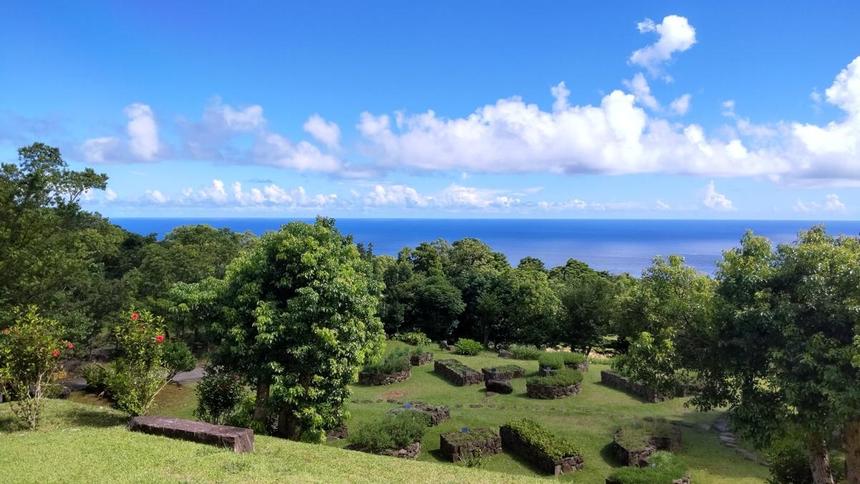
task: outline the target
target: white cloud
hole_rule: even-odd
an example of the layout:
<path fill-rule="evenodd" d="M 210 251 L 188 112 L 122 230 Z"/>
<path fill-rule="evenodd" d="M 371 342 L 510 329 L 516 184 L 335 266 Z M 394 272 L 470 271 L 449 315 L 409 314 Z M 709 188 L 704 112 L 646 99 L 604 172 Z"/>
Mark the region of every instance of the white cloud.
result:
<path fill-rule="evenodd" d="M 336 123 L 327 121 L 318 114 L 314 114 L 306 121 L 303 127 L 305 131 L 312 135 L 314 138 L 328 147 L 335 149 L 339 148 L 340 138 L 340 128 Z"/>
<path fill-rule="evenodd" d="M 705 193 L 702 202 L 705 207 L 715 210 L 723 210 L 725 211 L 734 209 L 732 201 L 723 194 L 716 191 L 715 183 L 710 180 L 705 189 Z"/>
<path fill-rule="evenodd" d="M 129 119 L 127 127 L 127 132 L 129 139 L 129 148 L 131 153 L 141 160 L 149 161 L 154 159 L 157 155 L 160 149 L 157 124 L 152 110 L 149 106 L 141 103 L 135 103 L 126 107 L 124 111 Z"/>
<path fill-rule="evenodd" d="M 145 195 L 148 200 L 157 204 L 166 204 L 170 199 L 161 192 L 162 191 L 156 190 L 146 190 Z"/>
<path fill-rule="evenodd" d="M 642 73 L 637 73 L 632 80 L 625 80 L 623 83 L 634 95 L 639 103 L 644 106 L 653 110 L 659 110 L 660 108 L 659 102 L 656 99 L 651 93 L 650 88 L 647 81 Z"/>
<path fill-rule="evenodd" d="M 661 23 L 657 24 L 652 19 L 646 19 L 638 23 L 637 27 L 640 33 L 655 32 L 660 36 L 656 42 L 633 52 L 629 60 L 633 64 L 639 65 L 647 69 L 650 73 L 655 74 L 659 73 L 661 65 L 670 60 L 674 53 L 686 51 L 696 43 L 696 34 L 695 30 L 685 17 L 674 15 L 665 16 Z"/>
<path fill-rule="evenodd" d="M 85 159 L 90 162 L 97 163 L 101 163 L 111 161 L 107 159 L 112 156 L 112 153 L 116 153 L 120 145 L 120 141 L 116 138 L 112 137 L 101 137 L 86 140 L 81 146 L 81 150 Z"/>
<path fill-rule="evenodd" d="M 722 115 L 731 118 L 735 117 L 735 108 L 736 104 L 734 100 L 726 100 L 721 103 L 722 111 Z"/>
<path fill-rule="evenodd" d="M 684 94 L 677 98 L 670 103 L 669 108 L 671 111 L 673 113 L 681 116 L 686 114 L 689 110 L 691 98 L 691 94 Z"/>
<path fill-rule="evenodd" d="M 321 152 L 319 148 L 312 144 L 305 141 L 294 143 L 279 134 L 268 133 L 259 138 L 252 151 L 256 163 L 270 165 L 283 168 L 291 168 L 301 171 L 333 172 L 341 168 L 341 163 L 336 157 Z"/>
<path fill-rule="evenodd" d="M 104 197 L 106 201 L 113 201 L 117 199 L 118 198 L 118 194 L 113 190 L 111 188 L 107 188 L 105 191 Z"/>
<path fill-rule="evenodd" d="M 795 203 L 794 210 L 801 213 L 824 212 L 836 213 L 845 212 L 847 208 L 845 205 L 836 194 L 827 194 L 823 202 L 806 202 L 799 200 Z"/>
<path fill-rule="evenodd" d="M 658 199 L 655 203 L 657 209 L 660 210 L 669 210 L 671 209 L 671 205 L 667 203 L 662 200 Z"/>
<path fill-rule="evenodd" d="M 412 187 L 398 184 L 390 185 L 386 185 L 376 184 L 365 198 L 365 204 L 373 206 L 389 206 L 412 207 L 426 207 L 431 200 L 420 194 Z"/>
<path fill-rule="evenodd" d="M 511 208 L 521 204 L 521 200 L 513 194 L 502 190 L 471 187 L 456 184 L 452 184 L 440 191 L 430 194 L 422 194 L 412 187 L 398 184 L 388 185 L 376 184 L 363 200 L 364 205 L 377 207 L 384 206 L 453 209 L 466 209 Z"/>
<path fill-rule="evenodd" d="M 213 179 L 210 185 L 197 188 L 186 187 L 179 194 L 172 197 L 168 196 L 157 190 L 150 190 L 145 193 L 145 200 L 154 203 L 162 205 L 208 207 L 214 206 L 223 207 L 275 207 L 298 208 L 319 208 L 336 203 L 338 199 L 337 194 L 308 194 L 304 187 L 284 188 L 272 182 L 261 187 L 254 187 L 249 190 L 245 190 L 240 181 L 232 182 L 228 191 L 227 186 L 222 180 Z"/>

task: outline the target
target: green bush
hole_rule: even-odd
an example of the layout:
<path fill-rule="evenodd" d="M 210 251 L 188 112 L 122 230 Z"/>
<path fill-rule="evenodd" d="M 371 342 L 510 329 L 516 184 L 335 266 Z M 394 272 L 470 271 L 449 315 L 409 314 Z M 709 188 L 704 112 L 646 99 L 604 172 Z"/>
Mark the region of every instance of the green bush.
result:
<path fill-rule="evenodd" d="M 811 484 L 814 482 L 808 459 L 807 453 L 803 445 L 800 440 L 796 438 L 784 439 L 773 444 L 767 452 L 767 458 L 770 463 L 770 475 L 769 483 L 774 484 L 781 484 L 785 483 L 798 484 Z"/>
<path fill-rule="evenodd" d="M 164 364 L 164 343 L 163 320 L 149 311 L 132 311 L 129 318 L 122 321 L 113 329 L 120 355 L 114 363 L 115 370 L 108 383 L 108 388 L 118 408 L 133 416 L 145 414 L 151 406 L 156 396 L 169 380 L 170 371 Z"/>
<path fill-rule="evenodd" d="M 662 418 L 654 419 L 647 418 L 638 420 L 621 426 L 616 433 L 615 439 L 617 443 L 626 449 L 631 450 L 640 450 L 650 446 L 653 438 L 671 439 L 673 436 L 673 425 Z"/>
<path fill-rule="evenodd" d="M 687 470 L 686 466 L 672 453 L 664 451 L 658 451 L 651 455 L 648 460 L 650 464 L 648 467 L 627 467 L 617 470 L 610 475 L 607 481 L 616 484 L 671 484 L 674 480 L 682 478 L 686 474 Z"/>
<path fill-rule="evenodd" d="M 398 348 L 386 354 L 380 361 L 366 365 L 363 370 L 363 372 L 374 374 L 389 374 L 404 371 L 411 368 L 411 364 L 409 358 L 411 353 L 409 349 L 403 348 Z"/>
<path fill-rule="evenodd" d="M 562 368 L 552 375 L 548 376 L 544 376 L 532 377 L 527 380 L 527 383 L 535 385 L 550 386 L 569 386 L 581 383 L 583 379 L 582 373 L 576 370 L 568 368 Z"/>
<path fill-rule="evenodd" d="M 455 354 L 474 356 L 479 354 L 483 349 L 483 345 L 479 342 L 471 339 L 465 338 L 460 338 L 455 345 Z"/>
<path fill-rule="evenodd" d="M 534 346 L 530 345 L 512 344 L 509 348 L 509 350 L 512 354 L 514 359 L 527 360 L 536 360 L 545 352 Z"/>
<path fill-rule="evenodd" d="M 430 338 L 420 331 L 411 331 L 396 336 L 395 339 L 403 342 L 407 344 L 415 346 L 422 345 L 428 345 L 432 342 Z"/>
<path fill-rule="evenodd" d="M 82 377 L 86 380 L 88 390 L 95 393 L 101 393 L 108 389 L 108 385 L 114 372 L 113 366 L 99 363 L 91 363 L 82 367 L 81 370 Z"/>
<path fill-rule="evenodd" d="M 586 362 L 587 358 L 585 354 L 573 352 L 560 352 L 564 361 L 565 366 L 575 368 L 579 365 Z"/>
<path fill-rule="evenodd" d="M 426 353 L 431 352 L 431 350 L 429 346 L 422 344 L 418 345 L 412 349 L 409 353 L 410 356 L 418 356 Z"/>
<path fill-rule="evenodd" d="M 409 411 L 392 414 L 387 414 L 380 420 L 362 425 L 353 433 L 349 436 L 348 440 L 352 448 L 372 453 L 379 453 L 385 450 L 401 449 L 421 439 L 430 423 L 430 417 L 420 412 Z"/>
<path fill-rule="evenodd" d="M 571 441 L 553 434 L 547 429 L 535 421 L 527 418 L 510 421 L 506 426 L 523 440 L 531 446 L 555 461 L 570 456 L 581 455 L 580 451 Z"/>
<path fill-rule="evenodd" d="M 181 372 L 193 370 L 196 365 L 196 360 L 187 345 L 181 341 L 174 340 L 164 343 L 163 354 L 163 360 L 164 366 L 168 368 L 172 377 Z"/>
<path fill-rule="evenodd" d="M 565 363 L 564 358 L 561 353 L 555 352 L 544 352 L 539 356 L 538 361 L 540 368 L 549 368 L 559 370 L 565 368 Z"/>
<path fill-rule="evenodd" d="M 198 383 L 195 390 L 198 401 L 198 405 L 195 411 L 195 416 L 204 421 L 216 424 L 225 424 L 228 419 L 235 414 L 238 406 L 249 393 L 243 381 L 238 375 L 226 371 L 220 367 L 207 367 L 206 374 Z"/>

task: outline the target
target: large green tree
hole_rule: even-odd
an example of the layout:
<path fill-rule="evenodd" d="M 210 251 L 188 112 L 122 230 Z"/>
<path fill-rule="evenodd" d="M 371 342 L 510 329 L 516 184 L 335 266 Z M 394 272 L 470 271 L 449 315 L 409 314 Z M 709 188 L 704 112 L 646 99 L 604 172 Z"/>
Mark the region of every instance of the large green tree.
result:
<path fill-rule="evenodd" d="M 559 295 L 563 308 L 560 315 L 558 341 L 587 354 L 596 346 L 600 345 L 612 329 L 616 313 L 615 302 L 619 284 L 617 279 L 606 273 L 596 271 L 585 265 L 576 271 L 553 271 L 552 281 Z M 574 266 L 576 261 L 568 261 L 567 267 Z"/>
<path fill-rule="evenodd" d="M 517 268 L 504 271 L 480 297 L 478 307 L 482 321 L 486 322 L 481 328 L 484 338 L 498 342 L 512 342 L 542 344 L 551 343 L 558 331 L 557 326 L 562 307 L 559 299 L 549 280 L 548 275 L 543 271 Z"/>
<path fill-rule="evenodd" d="M 361 256 L 355 245 L 336 231 L 333 220 L 320 218 L 313 224 L 296 222 L 286 225 L 279 231 L 266 234 L 253 246 L 239 255 L 228 267 L 222 299 L 225 308 L 224 323 L 219 326 L 221 342 L 214 358 L 215 362 L 244 375 L 256 388 L 256 418 L 269 423 L 269 415 L 277 415 L 277 433 L 292 439 L 320 440 L 326 431 L 342 423 L 345 417 L 344 403 L 349 395 L 348 385 L 355 379 L 358 369 L 380 351 L 384 340 L 382 324 L 377 315 L 381 286 L 371 274 L 373 270 L 369 261 Z"/>
<path fill-rule="evenodd" d="M 860 370 L 858 366 L 858 325 L 860 321 L 860 241 L 855 237 L 830 237 L 820 226 L 800 235 L 796 243 L 780 245 L 775 251 L 766 239 L 747 233 L 739 247 L 725 252 L 717 274 L 718 314 L 712 326 L 702 327 L 698 337 L 704 344 L 694 345 L 698 356 L 693 366 L 702 376 L 703 392 L 693 401 L 703 409 L 728 405 L 736 427 L 762 445 L 766 445 L 787 434 L 803 436 L 815 482 L 833 483 L 828 448 L 841 443 L 833 441 L 833 435 L 841 435 L 846 453 L 849 482 L 860 482 Z"/>

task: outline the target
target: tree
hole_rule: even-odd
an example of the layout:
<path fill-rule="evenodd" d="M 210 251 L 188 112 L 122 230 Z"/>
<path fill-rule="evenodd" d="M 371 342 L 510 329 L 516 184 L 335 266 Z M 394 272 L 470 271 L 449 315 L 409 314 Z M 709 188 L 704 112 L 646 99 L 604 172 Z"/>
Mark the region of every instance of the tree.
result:
<path fill-rule="evenodd" d="M 820 226 L 801 234 L 794 244 L 781 245 L 774 251 L 766 239 L 746 233 L 739 248 L 725 252 L 717 273 L 718 315 L 712 327 L 705 327 L 699 334 L 704 344 L 695 346 L 699 356 L 691 366 L 702 374 L 703 390 L 693 401 L 702 409 L 728 405 L 735 426 L 763 447 L 788 434 L 803 435 L 815 483 L 833 483 L 828 451 L 834 433 L 841 433 L 846 454 L 848 482 L 860 482 L 860 372 L 857 366 L 857 342 L 860 319 L 860 241 L 855 237 L 830 238 Z"/>
<path fill-rule="evenodd" d="M 500 274 L 510 268 L 506 258 L 503 254 L 494 251 L 486 244 L 475 238 L 466 238 L 452 243 L 445 272 L 448 279 L 460 291 L 463 302 L 465 306 L 459 318 L 459 323 L 456 329 L 457 336 L 482 339 L 486 336 L 481 329 L 487 322 L 481 321 L 478 309 L 478 301 L 482 294 L 486 292 Z"/>
<path fill-rule="evenodd" d="M 551 343 L 557 331 L 558 318 L 561 310 L 561 303 L 550 283 L 547 274 L 540 271 L 517 269 L 508 269 L 498 277 L 488 291 L 482 294 L 478 303 L 478 310 L 481 315 L 481 320 L 487 322 L 481 329 L 484 340 L 491 339 L 498 342 L 515 342 L 539 344 Z"/>
<path fill-rule="evenodd" d="M 448 281 L 444 274 L 435 270 L 432 274 L 415 276 L 404 288 L 407 295 L 407 305 L 405 311 L 405 318 L 415 329 L 419 329 L 433 339 L 442 339 L 450 337 L 458 325 L 460 316 L 465 308 L 460 291 Z"/>
<path fill-rule="evenodd" d="M 409 292 L 413 277 L 412 263 L 409 259 L 409 249 L 403 249 L 396 259 L 386 256 L 377 257 L 375 261 L 382 274 L 382 279 L 384 283 L 384 292 L 380 307 L 380 316 L 387 334 L 396 334 L 405 329 L 410 329 L 410 323 L 406 319 L 406 313 L 411 295 Z"/>
<path fill-rule="evenodd" d="M 67 338 L 86 343 L 100 330 L 102 324 L 112 318 L 123 302 L 124 294 L 117 278 L 109 276 L 108 267 L 116 261 L 126 232 L 108 222 L 100 216 L 82 211 L 78 202 L 85 193 L 106 188 L 107 176 L 88 169 L 77 171 L 69 170 L 58 149 L 39 143 L 18 149 L 18 163 L 4 163 L 0 169 L 0 320 L 11 320 L 16 307 L 36 305 L 45 317 L 61 320 Z"/>
<path fill-rule="evenodd" d="M 601 344 L 604 338 L 611 330 L 615 316 L 615 300 L 618 290 L 615 278 L 605 273 L 598 272 L 585 266 L 586 270 L 565 272 L 557 271 L 552 279 L 560 298 L 563 308 L 560 318 L 558 341 L 568 344 L 571 348 L 588 354 L 592 348 Z"/>
<path fill-rule="evenodd" d="M 224 321 L 217 326 L 221 342 L 212 362 L 238 373 L 256 387 L 255 419 L 267 426 L 271 415 L 277 415 L 276 431 L 287 438 L 319 441 L 324 437 L 325 431 L 341 424 L 345 417 L 344 403 L 350 393 L 348 387 L 363 364 L 380 352 L 384 339 L 382 324 L 377 315 L 381 285 L 370 274 L 373 268 L 351 241 L 337 232 L 331 219 L 318 218 L 314 224 L 295 222 L 286 225 L 279 231 L 266 234 L 248 250 L 241 253 L 228 267 L 222 299 L 225 306 Z"/>
<path fill-rule="evenodd" d="M 128 312 L 126 318 L 121 318 L 113 331 L 119 356 L 114 363 L 114 370 L 109 379 L 108 386 L 118 408 L 133 416 L 144 415 L 149 410 L 158 394 L 180 368 L 171 368 L 165 361 L 165 349 L 164 320 L 146 310 Z"/>

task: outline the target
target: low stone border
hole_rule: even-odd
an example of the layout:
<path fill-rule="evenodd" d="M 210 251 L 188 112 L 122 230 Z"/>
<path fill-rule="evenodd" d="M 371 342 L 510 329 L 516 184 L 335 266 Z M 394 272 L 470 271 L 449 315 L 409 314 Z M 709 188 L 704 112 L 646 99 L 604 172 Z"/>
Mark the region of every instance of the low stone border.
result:
<path fill-rule="evenodd" d="M 423 413 L 429 417 L 431 426 L 435 426 L 442 422 L 447 421 L 450 417 L 450 411 L 448 407 L 443 405 L 432 405 L 421 402 L 413 402 L 409 403 L 406 403 L 402 406 L 390 410 L 391 413 L 399 413 L 405 411 L 414 411 Z"/>
<path fill-rule="evenodd" d="M 412 366 L 420 366 L 428 363 L 433 360 L 433 352 L 425 352 L 418 354 L 414 354 L 410 356 L 410 362 Z"/>
<path fill-rule="evenodd" d="M 482 374 L 458 361 L 453 359 L 445 359 L 434 361 L 434 372 L 440 375 L 450 382 L 458 386 L 462 386 L 480 383 L 483 381 Z"/>
<path fill-rule="evenodd" d="M 409 459 L 416 459 L 420 452 L 421 446 L 420 442 L 415 442 L 402 449 L 388 449 L 381 452 L 380 455 L 384 455 L 393 457 Z"/>
<path fill-rule="evenodd" d="M 482 428 L 465 431 L 457 431 L 445 433 L 440 435 L 440 452 L 453 462 L 458 462 L 471 457 L 481 457 L 496 454 L 502 451 L 502 446 L 499 434 L 494 430 Z"/>
<path fill-rule="evenodd" d="M 527 382 L 527 395 L 529 398 L 542 399 L 555 399 L 570 396 L 578 393 L 581 389 L 581 384 L 577 383 L 577 384 L 565 386 L 545 385 Z"/>
<path fill-rule="evenodd" d="M 633 381 L 623 376 L 613 372 L 612 371 L 601 371 L 601 383 L 605 385 L 631 394 L 651 403 L 656 403 L 672 398 L 661 394 L 639 383 Z"/>
<path fill-rule="evenodd" d="M 509 379 L 524 377 L 526 372 L 525 369 L 516 365 L 504 365 L 499 367 L 482 368 L 481 371 L 485 381 L 494 380 L 511 380 Z"/>
<path fill-rule="evenodd" d="M 228 448 L 237 453 L 251 452 L 254 448 L 254 434 L 252 429 L 211 424 L 203 422 L 172 418 L 151 416 L 139 416 L 131 419 L 128 425 L 129 430 L 148 434 L 157 435 L 211 445 Z"/>
<path fill-rule="evenodd" d="M 668 434 L 658 435 L 650 435 L 646 443 L 642 446 L 638 448 L 625 448 L 623 444 L 619 442 L 623 427 L 616 431 L 613 437 L 611 448 L 618 461 L 627 466 L 636 467 L 644 467 L 648 465 L 648 458 L 655 452 L 659 450 L 663 450 L 675 452 L 680 449 L 682 442 L 682 433 L 680 428 L 667 423 Z"/>
<path fill-rule="evenodd" d="M 585 464 L 581 455 L 566 456 L 560 459 L 555 459 L 534 447 L 520 437 L 521 436 L 508 425 L 503 425 L 500 429 L 500 436 L 504 450 L 520 456 L 533 464 L 543 472 L 553 474 L 557 476 L 564 473 L 571 472 L 582 469 Z"/>
<path fill-rule="evenodd" d="M 374 386 L 387 385 L 407 380 L 411 375 L 411 369 L 407 369 L 403 371 L 388 374 L 380 373 L 359 372 L 358 383 L 362 385 L 370 385 Z"/>

